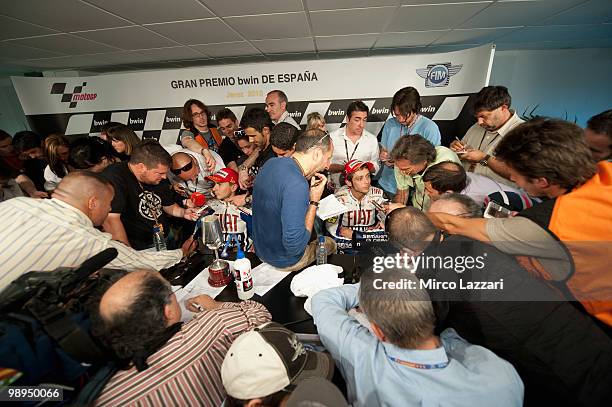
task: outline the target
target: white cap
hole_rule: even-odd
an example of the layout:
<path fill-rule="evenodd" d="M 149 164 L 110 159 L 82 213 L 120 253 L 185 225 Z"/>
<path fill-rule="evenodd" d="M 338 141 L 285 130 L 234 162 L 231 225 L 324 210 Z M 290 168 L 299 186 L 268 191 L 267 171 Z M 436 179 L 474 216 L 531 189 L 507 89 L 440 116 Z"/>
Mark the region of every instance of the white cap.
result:
<path fill-rule="evenodd" d="M 327 353 L 307 351 L 299 341 L 294 333 L 277 323 L 272 322 L 260 326 L 254 330 L 244 333 L 234 341 L 226 355 L 221 368 L 221 377 L 227 394 L 236 399 L 247 400 L 268 396 L 284 389 L 291 390 L 296 383 L 311 377 L 324 377 L 331 380 L 334 366 L 333 361 Z"/>

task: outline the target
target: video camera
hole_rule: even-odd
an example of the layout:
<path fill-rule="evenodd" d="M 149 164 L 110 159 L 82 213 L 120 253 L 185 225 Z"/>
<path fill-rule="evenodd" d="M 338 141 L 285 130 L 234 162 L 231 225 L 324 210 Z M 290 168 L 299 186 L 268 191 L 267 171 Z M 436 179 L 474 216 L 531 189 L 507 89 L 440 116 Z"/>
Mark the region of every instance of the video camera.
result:
<path fill-rule="evenodd" d="M 108 352 L 91 336 L 89 328 L 89 314 L 86 306 L 94 291 L 99 287 L 100 279 L 93 276 L 117 256 L 117 249 L 109 248 L 89 259 L 76 268 L 62 268 L 52 271 L 31 271 L 19 277 L 0 293 L 0 358 L 2 367 L 13 369 L 19 373 L 19 378 L 12 385 L 29 386 L 44 383 L 56 383 L 79 390 L 86 379 L 101 366 L 108 364 L 109 359 Z"/>

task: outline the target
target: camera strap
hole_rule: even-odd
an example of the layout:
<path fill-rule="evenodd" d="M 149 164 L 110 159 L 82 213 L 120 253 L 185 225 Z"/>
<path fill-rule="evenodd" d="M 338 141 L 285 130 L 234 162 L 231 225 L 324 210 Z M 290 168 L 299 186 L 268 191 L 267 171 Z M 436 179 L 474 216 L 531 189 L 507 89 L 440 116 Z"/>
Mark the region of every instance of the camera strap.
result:
<path fill-rule="evenodd" d="M 56 304 L 45 302 L 35 297 L 26 303 L 26 307 L 42 326 L 49 336 L 55 340 L 62 350 L 77 361 L 91 363 L 104 362 L 106 358 L 98 346 L 93 341 L 88 333 L 84 331 L 74 319 L 72 315 L 68 313 Z"/>

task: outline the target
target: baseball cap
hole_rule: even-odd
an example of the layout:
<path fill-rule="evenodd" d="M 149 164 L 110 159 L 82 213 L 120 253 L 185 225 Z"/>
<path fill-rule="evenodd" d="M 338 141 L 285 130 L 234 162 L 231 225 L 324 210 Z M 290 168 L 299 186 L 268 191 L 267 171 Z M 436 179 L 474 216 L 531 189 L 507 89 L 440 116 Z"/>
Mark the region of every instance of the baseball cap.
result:
<path fill-rule="evenodd" d="M 332 378 L 334 366 L 333 360 L 329 354 L 325 353 L 306 350 L 297 338 L 296 334 L 274 321 L 260 326 L 251 331 L 244 333 L 235 340 L 229 349 L 224 359 L 221 369 L 221 375 L 224 387 L 228 395 L 236 399 L 247 400 L 268 396 L 282 390 L 292 390 L 298 384 L 308 378 L 317 377 Z"/>
<path fill-rule="evenodd" d="M 344 173 L 348 175 L 354 172 L 355 172 L 365 165 L 371 173 L 375 168 L 374 165 L 370 162 L 366 162 L 355 159 L 352 159 L 345 164 L 344 169 Z"/>
<path fill-rule="evenodd" d="M 216 173 L 210 176 L 206 177 L 208 179 L 218 183 L 230 182 L 236 184 L 238 183 L 238 174 L 233 169 L 227 168 L 223 168 Z"/>

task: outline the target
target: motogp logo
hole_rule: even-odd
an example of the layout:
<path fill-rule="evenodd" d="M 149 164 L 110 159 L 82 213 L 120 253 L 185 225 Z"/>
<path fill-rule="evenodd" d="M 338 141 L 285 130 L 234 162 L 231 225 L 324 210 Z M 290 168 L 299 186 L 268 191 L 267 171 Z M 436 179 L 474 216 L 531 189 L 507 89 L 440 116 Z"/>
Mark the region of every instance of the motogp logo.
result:
<path fill-rule="evenodd" d="M 73 87 L 72 91 L 67 89 L 67 83 L 53 83 L 50 93 L 52 95 L 62 95 L 61 102 L 64 103 L 69 103 L 69 108 L 76 108 L 78 101 L 93 101 L 97 99 L 97 93 L 88 93 L 82 90 L 87 86 L 87 82 L 82 82 L 82 84 L 77 86 Z"/>
<path fill-rule="evenodd" d="M 448 86 L 450 77 L 458 73 L 461 69 L 463 65 L 453 65 L 449 62 L 444 63 L 430 64 L 425 68 L 416 69 L 416 73 L 421 77 L 425 79 L 425 87 L 439 87 Z"/>

